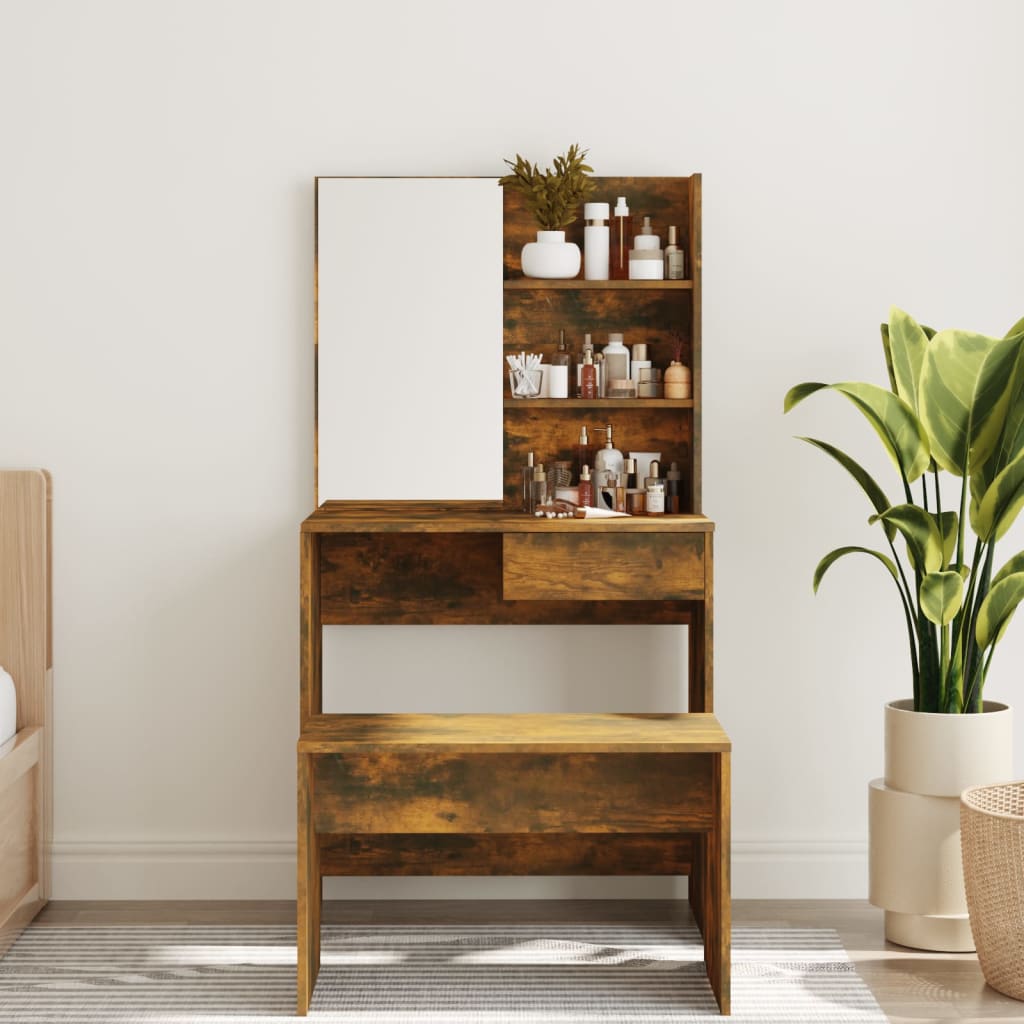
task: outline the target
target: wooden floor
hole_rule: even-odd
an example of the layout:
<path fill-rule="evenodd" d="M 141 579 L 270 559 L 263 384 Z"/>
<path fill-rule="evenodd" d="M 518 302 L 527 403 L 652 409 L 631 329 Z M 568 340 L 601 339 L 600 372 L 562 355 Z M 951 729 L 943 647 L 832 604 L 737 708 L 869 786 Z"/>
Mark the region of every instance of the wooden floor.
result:
<path fill-rule="evenodd" d="M 876 999 L 894 1024 L 947 1021 L 970 1022 L 998 1020 L 1024 1022 L 1024 1003 L 1005 997 L 986 986 L 974 954 L 945 954 L 909 950 L 884 942 L 881 911 L 862 901 L 740 901 L 733 902 L 733 920 L 736 925 L 787 926 L 835 929 Z M 688 910 L 683 902 L 609 901 L 377 901 L 325 902 L 324 923 L 366 922 L 413 923 L 420 920 L 449 923 L 548 921 L 662 921 L 688 918 Z M 76 902 L 51 902 L 37 920 L 40 925 L 155 923 L 238 924 L 295 924 L 293 902 Z"/>

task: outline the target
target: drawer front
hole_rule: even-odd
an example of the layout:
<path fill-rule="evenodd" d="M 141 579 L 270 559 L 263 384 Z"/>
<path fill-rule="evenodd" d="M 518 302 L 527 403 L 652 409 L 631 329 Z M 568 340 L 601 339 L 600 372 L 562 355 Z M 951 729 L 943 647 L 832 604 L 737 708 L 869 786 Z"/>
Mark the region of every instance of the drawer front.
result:
<path fill-rule="evenodd" d="M 317 833 L 351 834 L 366 833 L 676 833 L 708 830 L 715 822 L 713 770 L 718 754 L 445 754 L 405 752 L 392 754 L 313 755 L 314 826 Z"/>
<path fill-rule="evenodd" d="M 705 595 L 705 537 L 699 533 L 552 533 L 505 534 L 503 540 L 503 596 L 505 600 L 699 600 Z"/>

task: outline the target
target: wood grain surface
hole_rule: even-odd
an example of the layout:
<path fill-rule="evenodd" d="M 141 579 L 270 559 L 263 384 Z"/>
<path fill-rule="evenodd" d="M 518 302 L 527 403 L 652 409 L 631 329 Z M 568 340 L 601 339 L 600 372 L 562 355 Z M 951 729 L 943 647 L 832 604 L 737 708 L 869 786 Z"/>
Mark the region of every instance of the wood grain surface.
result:
<path fill-rule="evenodd" d="M 503 595 L 506 600 L 700 600 L 705 594 L 704 535 L 640 534 L 560 535 L 550 534 L 508 534 L 504 536 Z"/>
<path fill-rule="evenodd" d="M 440 753 L 405 750 L 393 753 L 321 755 L 314 757 L 314 827 L 318 833 L 515 833 L 519 832 L 672 833 L 705 830 L 713 825 L 711 758 L 703 754 L 636 754 Z"/>
<path fill-rule="evenodd" d="M 446 875 L 488 876 L 542 875 L 578 876 L 593 875 L 685 875 L 689 872 L 695 837 L 684 835 L 609 833 L 545 833 L 517 834 L 365 834 L 351 835 L 323 834 L 318 837 L 322 875 L 362 876 L 383 875 L 419 876 Z"/>
<path fill-rule="evenodd" d="M 713 714 L 547 713 L 503 714 L 326 714 L 313 717 L 304 725 L 297 748 L 301 753 L 390 753 L 398 751 L 433 753 L 707 753 L 731 750 L 731 742 Z"/>

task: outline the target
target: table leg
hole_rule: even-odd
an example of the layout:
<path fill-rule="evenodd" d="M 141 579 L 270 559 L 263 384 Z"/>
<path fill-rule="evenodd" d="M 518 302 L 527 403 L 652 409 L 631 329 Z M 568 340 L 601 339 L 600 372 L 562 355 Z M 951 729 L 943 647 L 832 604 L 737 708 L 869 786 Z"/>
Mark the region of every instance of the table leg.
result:
<path fill-rule="evenodd" d="M 702 836 L 704 865 L 703 882 L 704 945 L 706 970 L 722 1015 L 731 1013 L 731 897 L 730 836 L 730 753 L 725 752 L 712 755 L 716 763 L 714 800 L 715 826 Z"/>
<path fill-rule="evenodd" d="M 320 921 L 322 897 L 322 880 L 320 876 L 319 851 L 312 821 L 312 754 L 299 754 L 298 759 L 297 909 L 297 1015 L 307 1015 L 320 964 Z"/>

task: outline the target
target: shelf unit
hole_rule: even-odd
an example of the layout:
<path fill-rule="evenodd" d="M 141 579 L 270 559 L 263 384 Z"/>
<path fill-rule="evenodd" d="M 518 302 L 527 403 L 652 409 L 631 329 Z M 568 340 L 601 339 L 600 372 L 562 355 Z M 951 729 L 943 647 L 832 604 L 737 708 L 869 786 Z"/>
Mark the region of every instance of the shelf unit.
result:
<path fill-rule="evenodd" d="M 690 875 L 689 901 L 704 938 L 706 972 L 723 1014 L 730 1007 L 730 741 L 712 713 L 713 523 L 700 513 L 700 178 L 597 179 L 601 194 L 628 194 L 633 210 L 679 227 L 688 244 L 689 282 L 538 282 L 517 278 L 519 251 L 535 230 L 512 194 L 505 195 L 505 351 L 538 350 L 538 338 L 555 344 L 560 326 L 571 336 L 622 329 L 628 343 L 647 341 L 656 366 L 667 365 L 673 329 L 678 333 L 695 382 L 693 400 L 504 400 L 505 497 L 495 502 L 327 501 L 300 528 L 300 735 L 298 745 L 297 1013 L 307 1013 L 319 970 L 322 879 L 328 875 Z M 645 715 L 600 713 L 512 715 L 324 714 L 322 703 L 322 629 L 327 624 L 506 624 L 662 623 L 688 626 L 687 710 Z M 551 520 L 526 516 L 518 509 L 520 469 L 528 449 L 542 454 L 538 461 L 573 457 L 580 415 L 611 411 L 620 449 L 657 450 L 684 465 L 687 514 L 607 520 Z"/>

